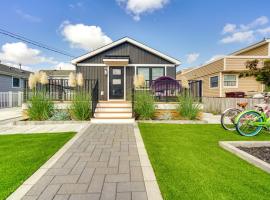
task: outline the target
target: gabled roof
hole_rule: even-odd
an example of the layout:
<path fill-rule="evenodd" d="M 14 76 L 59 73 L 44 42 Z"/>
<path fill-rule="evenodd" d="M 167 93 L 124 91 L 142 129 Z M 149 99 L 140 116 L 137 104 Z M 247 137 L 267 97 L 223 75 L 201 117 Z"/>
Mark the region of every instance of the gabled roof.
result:
<path fill-rule="evenodd" d="M 2 64 L 0 64 L 0 75 L 16 76 L 19 77 L 24 78 L 28 78 L 31 72 L 29 71 L 24 70 L 17 68 Z"/>
<path fill-rule="evenodd" d="M 126 37 L 121 39 L 120 39 L 102 47 L 92 51 L 86 54 L 76 58 L 71 61 L 73 63 L 71 64 L 76 64 L 81 61 L 96 55 L 100 53 L 116 46 L 125 42 L 128 42 L 143 49 L 156 55 L 166 60 L 175 64 L 176 65 L 180 65 L 181 63 L 180 61 L 164 54 L 158 51 L 143 44 L 133 39 Z"/>
<path fill-rule="evenodd" d="M 261 41 L 251 45 L 247 47 L 234 52 L 229 55 L 235 56 L 233 55 L 237 55 L 252 49 L 263 45 L 269 43 L 270 43 L 270 39 L 266 38 Z"/>

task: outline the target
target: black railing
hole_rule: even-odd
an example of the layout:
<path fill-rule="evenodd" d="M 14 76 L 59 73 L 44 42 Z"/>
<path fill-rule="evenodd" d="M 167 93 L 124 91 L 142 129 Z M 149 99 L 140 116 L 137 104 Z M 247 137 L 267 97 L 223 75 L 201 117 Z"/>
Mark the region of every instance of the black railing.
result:
<path fill-rule="evenodd" d="M 25 102 L 31 98 L 35 91 L 41 91 L 46 93 L 46 94 L 49 98 L 50 99 L 54 101 L 72 101 L 74 97 L 76 91 L 81 91 L 90 94 L 94 87 L 96 83 L 96 79 L 85 79 L 84 82 L 83 86 L 79 87 L 70 87 L 68 83 L 68 79 L 49 79 L 49 83 L 44 85 L 38 83 L 35 89 L 29 89 L 28 82 L 27 80 L 25 85 L 24 92 L 24 100 Z"/>
<path fill-rule="evenodd" d="M 202 80 L 191 80 L 193 81 L 189 81 L 189 94 L 194 98 L 201 102 L 202 98 Z"/>
<path fill-rule="evenodd" d="M 142 87 L 137 88 L 135 89 L 136 91 L 134 92 L 143 91 L 149 91 L 153 96 L 157 102 L 174 102 L 176 101 L 178 96 L 183 92 L 183 89 L 181 85 L 181 81 L 179 80 L 157 80 L 159 81 L 151 80 L 153 81 L 148 80 L 146 82 L 145 80 L 145 85 Z"/>
<path fill-rule="evenodd" d="M 91 94 L 92 102 L 92 117 L 94 117 L 95 110 L 99 100 L 99 83 L 97 79 L 96 81 Z"/>

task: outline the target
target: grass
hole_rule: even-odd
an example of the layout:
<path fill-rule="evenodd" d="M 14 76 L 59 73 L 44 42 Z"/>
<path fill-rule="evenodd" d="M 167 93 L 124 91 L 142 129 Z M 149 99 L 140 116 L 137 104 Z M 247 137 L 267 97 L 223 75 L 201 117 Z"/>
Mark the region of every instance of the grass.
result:
<path fill-rule="evenodd" d="M 186 125 L 164 124 L 147 124 L 141 123 L 139 125 L 146 148 L 153 167 L 164 199 L 167 200 L 195 200 L 199 199 L 208 200 L 226 200 L 230 199 L 239 200 L 257 199 L 264 200 L 269 199 L 270 189 L 270 175 L 259 169 L 249 164 L 245 161 L 230 153 L 218 146 L 218 141 L 241 140 L 270 140 L 270 135 L 265 132 L 255 137 L 249 138 L 238 135 L 236 132 L 229 132 L 224 130 L 218 125 Z"/>
<path fill-rule="evenodd" d="M 74 133 L 68 132 L 69 133 L 31 134 L 1 135 L 0 138 L 0 199 L 4 199 L 10 195 L 14 191 L 43 164 L 61 147 L 71 138 L 73 137 Z"/>

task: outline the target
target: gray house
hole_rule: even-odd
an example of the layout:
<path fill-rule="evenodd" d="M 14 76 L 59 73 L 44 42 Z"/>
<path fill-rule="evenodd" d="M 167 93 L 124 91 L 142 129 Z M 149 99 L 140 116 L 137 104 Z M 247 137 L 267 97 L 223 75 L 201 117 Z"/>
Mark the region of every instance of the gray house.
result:
<path fill-rule="evenodd" d="M 100 48 L 72 60 L 72 64 L 76 65 L 76 71 L 82 73 L 85 79 L 95 79 L 99 81 L 99 100 L 108 101 L 121 100 L 125 102 L 133 87 L 133 78 L 135 74 L 139 74 L 143 75 L 146 81 L 151 81 L 163 76 L 168 76 L 176 79 L 176 67 L 180 65 L 180 61 L 162 53 L 139 42 L 125 36 L 125 38 L 118 40 Z"/>
<path fill-rule="evenodd" d="M 8 66 L 3 64 L 0 64 L 0 92 L 7 92 L 11 91 L 12 92 L 23 91 L 24 88 L 27 80 L 31 72 L 13 67 Z"/>

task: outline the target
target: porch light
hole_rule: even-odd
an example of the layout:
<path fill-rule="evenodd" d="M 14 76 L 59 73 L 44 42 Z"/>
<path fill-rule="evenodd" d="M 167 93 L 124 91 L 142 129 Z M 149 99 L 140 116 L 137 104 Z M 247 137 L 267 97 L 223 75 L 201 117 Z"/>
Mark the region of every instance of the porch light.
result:
<path fill-rule="evenodd" d="M 108 73 L 107 69 L 105 67 L 104 69 L 104 75 L 107 75 Z"/>

